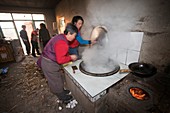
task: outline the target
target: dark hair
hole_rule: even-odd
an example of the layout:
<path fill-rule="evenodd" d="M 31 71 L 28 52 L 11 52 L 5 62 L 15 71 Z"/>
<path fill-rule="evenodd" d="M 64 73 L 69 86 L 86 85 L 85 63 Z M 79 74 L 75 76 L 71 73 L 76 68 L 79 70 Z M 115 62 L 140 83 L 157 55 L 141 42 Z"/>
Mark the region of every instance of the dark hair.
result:
<path fill-rule="evenodd" d="M 27 26 L 25 25 L 20 26 L 23 28 Z"/>
<path fill-rule="evenodd" d="M 46 29 L 46 25 L 43 23 L 41 23 L 40 26 L 40 28 L 42 28 Z"/>
<path fill-rule="evenodd" d="M 67 35 L 68 33 L 69 32 L 71 33 L 69 34 L 78 33 L 78 30 L 76 26 L 71 23 L 68 23 L 65 29 L 64 34 Z"/>
<path fill-rule="evenodd" d="M 72 19 L 72 24 L 74 24 L 78 22 L 78 20 L 82 20 L 83 24 L 84 22 L 84 21 L 82 17 L 80 16 L 74 16 Z"/>

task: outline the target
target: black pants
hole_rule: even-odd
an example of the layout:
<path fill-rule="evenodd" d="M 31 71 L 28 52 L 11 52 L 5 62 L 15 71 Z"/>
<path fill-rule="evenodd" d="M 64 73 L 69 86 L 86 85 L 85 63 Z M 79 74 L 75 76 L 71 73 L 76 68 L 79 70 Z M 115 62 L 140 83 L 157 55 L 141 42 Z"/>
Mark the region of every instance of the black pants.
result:
<path fill-rule="evenodd" d="M 35 51 L 36 49 L 37 54 L 40 55 L 38 44 L 39 43 L 35 41 L 31 41 L 32 47 L 32 55 L 35 56 L 36 56 Z"/>
<path fill-rule="evenodd" d="M 43 41 L 43 49 L 45 47 L 49 40 L 45 41 Z"/>
<path fill-rule="evenodd" d="M 30 45 L 29 41 L 23 41 L 26 47 L 27 54 L 29 55 L 30 53 Z"/>

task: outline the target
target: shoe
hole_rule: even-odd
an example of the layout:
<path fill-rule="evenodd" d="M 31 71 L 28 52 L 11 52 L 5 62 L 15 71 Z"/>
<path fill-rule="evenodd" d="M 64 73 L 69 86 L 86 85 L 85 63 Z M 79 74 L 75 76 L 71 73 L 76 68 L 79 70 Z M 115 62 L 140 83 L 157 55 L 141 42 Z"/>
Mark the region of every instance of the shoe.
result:
<path fill-rule="evenodd" d="M 36 55 L 34 54 L 31 55 L 34 57 L 36 57 Z"/>
<path fill-rule="evenodd" d="M 70 90 L 68 90 L 64 89 L 64 94 L 69 95 L 71 94 Z"/>
<path fill-rule="evenodd" d="M 66 95 L 62 93 L 59 94 L 57 94 L 57 97 L 61 100 L 65 102 L 70 101 L 74 98 L 70 95 Z"/>

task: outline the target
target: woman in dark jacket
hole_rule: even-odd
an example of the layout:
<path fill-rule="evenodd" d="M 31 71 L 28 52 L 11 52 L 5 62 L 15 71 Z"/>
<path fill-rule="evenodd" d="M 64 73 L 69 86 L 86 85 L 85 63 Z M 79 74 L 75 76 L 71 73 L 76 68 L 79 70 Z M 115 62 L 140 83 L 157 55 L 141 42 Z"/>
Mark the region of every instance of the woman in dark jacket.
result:
<path fill-rule="evenodd" d="M 43 23 L 40 24 L 39 36 L 40 42 L 44 43 L 43 44 L 43 48 L 44 48 L 50 39 L 51 38 L 48 30 L 46 27 L 47 26 Z"/>

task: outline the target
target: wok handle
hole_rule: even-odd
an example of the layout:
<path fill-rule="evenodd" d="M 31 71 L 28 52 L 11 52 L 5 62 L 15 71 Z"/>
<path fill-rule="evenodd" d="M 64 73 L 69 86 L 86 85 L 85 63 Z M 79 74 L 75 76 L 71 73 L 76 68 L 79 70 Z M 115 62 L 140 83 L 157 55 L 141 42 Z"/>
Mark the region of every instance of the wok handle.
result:
<path fill-rule="evenodd" d="M 129 69 L 120 69 L 119 71 L 120 75 L 122 73 L 128 73 L 132 71 Z"/>

